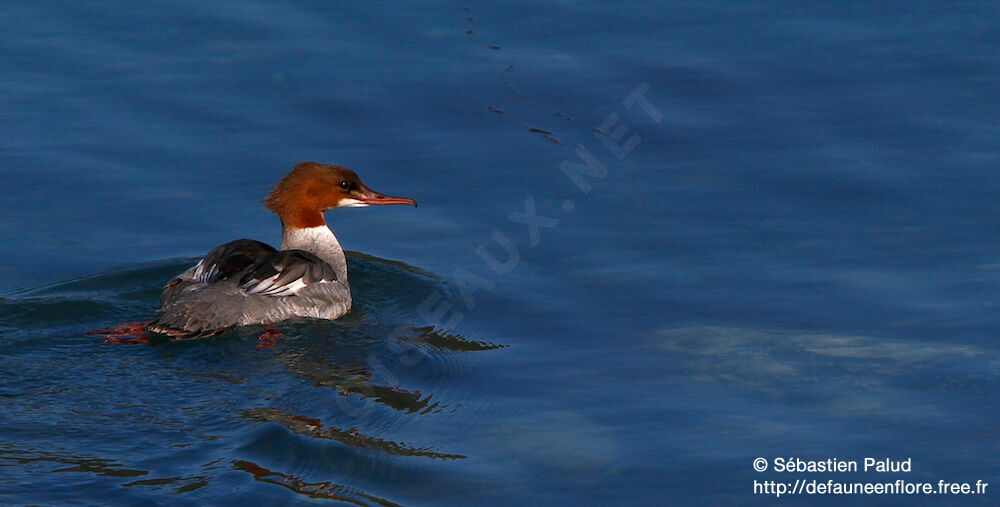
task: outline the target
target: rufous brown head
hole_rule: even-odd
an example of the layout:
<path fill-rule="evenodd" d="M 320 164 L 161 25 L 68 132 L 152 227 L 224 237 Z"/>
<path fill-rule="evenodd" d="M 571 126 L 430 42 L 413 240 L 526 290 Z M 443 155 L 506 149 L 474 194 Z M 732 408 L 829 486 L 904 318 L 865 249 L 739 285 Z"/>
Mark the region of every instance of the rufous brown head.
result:
<path fill-rule="evenodd" d="M 303 162 L 296 165 L 293 170 L 280 180 L 272 191 L 263 201 L 267 208 L 278 215 L 285 226 L 304 228 L 325 225 L 323 212 L 333 208 L 399 204 L 418 205 L 413 199 L 388 196 L 374 191 L 365 185 L 355 172 L 345 167 L 314 162 Z"/>

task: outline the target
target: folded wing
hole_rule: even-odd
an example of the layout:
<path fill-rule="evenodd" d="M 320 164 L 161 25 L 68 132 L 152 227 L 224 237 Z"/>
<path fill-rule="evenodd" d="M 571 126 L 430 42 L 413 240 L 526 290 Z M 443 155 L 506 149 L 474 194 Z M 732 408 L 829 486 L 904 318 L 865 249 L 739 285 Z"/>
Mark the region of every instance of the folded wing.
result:
<path fill-rule="evenodd" d="M 278 251 L 269 245 L 255 240 L 245 239 L 240 239 L 214 247 L 195 267 L 193 275 L 194 280 L 203 283 L 210 283 L 220 280 L 230 278 Z"/>
<path fill-rule="evenodd" d="M 246 271 L 239 281 L 239 285 L 246 293 L 273 296 L 286 296 L 297 295 L 308 287 L 314 287 L 320 284 L 337 281 L 337 275 L 332 266 L 315 255 L 301 250 L 284 250 L 263 258 Z"/>

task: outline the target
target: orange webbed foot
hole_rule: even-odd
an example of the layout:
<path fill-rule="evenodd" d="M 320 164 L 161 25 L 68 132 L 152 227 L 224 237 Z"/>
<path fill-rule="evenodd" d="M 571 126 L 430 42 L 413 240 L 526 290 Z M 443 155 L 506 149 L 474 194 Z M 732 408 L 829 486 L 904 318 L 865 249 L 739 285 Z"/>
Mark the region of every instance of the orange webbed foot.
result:
<path fill-rule="evenodd" d="M 279 339 L 284 338 L 283 333 L 278 329 L 274 327 L 269 327 L 258 339 L 257 349 L 263 349 L 271 347 L 277 343 Z"/>
<path fill-rule="evenodd" d="M 129 345 L 146 344 L 150 342 L 149 338 L 148 327 L 150 321 L 141 321 L 139 322 L 129 322 L 118 325 L 111 328 L 87 331 L 86 335 L 105 335 L 104 343 L 110 344 Z"/>

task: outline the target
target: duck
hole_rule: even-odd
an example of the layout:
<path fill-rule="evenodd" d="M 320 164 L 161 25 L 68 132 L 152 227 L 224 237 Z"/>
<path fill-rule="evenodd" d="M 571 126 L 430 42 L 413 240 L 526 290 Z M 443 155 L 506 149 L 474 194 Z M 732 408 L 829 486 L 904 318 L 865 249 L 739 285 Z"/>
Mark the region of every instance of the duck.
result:
<path fill-rule="evenodd" d="M 279 249 L 252 239 L 238 239 L 214 247 L 194 265 L 168 282 L 160 297 L 160 315 L 148 323 L 148 330 L 175 339 L 190 339 L 214 336 L 240 326 L 261 325 L 270 326 L 291 318 L 338 319 L 350 311 L 352 300 L 346 257 L 339 241 L 325 220 L 324 213 L 330 209 L 390 205 L 418 205 L 414 199 L 384 195 L 366 186 L 355 172 L 346 167 L 315 162 L 303 162 L 298 164 L 278 182 L 263 201 L 266 208 L 277 215 L 282 225 L 282 237 Z"/>

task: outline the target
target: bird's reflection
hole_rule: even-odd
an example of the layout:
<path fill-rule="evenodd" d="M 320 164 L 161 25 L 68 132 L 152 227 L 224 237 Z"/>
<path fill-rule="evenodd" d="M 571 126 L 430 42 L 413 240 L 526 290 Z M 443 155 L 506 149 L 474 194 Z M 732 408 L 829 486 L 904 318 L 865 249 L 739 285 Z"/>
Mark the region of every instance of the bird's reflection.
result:
<path fill-rule="evenodd" d="M 328 387 L 345 396 L 358 395 L 363 399 L 378 403 L 399 411 L 424 414 L 439 412 L 448 406 L 433 399 L 433 395 L 403 387 L 384 364 L 397 362 L 396 357 L 418 353 L 421 348 L 437 351 L 464 353 L 497 349 L 505 346 L 479 341 L 469 340 L 451 331 L 444 331 L 429 327 L 408 327 L 404 333 L 395 337 L 385 337 L 382 343 L 371 343 L 370 337 L 357 343 L 318 344 L 292 353 L 283 353 L 278 356 L 289 371 L 317 386 Z M 385 340 L 392 340 L 394 345 L 404 347 L 394 353 L 384 349 Z M 324 359 L 328 356 L 338 359 Z"/>
<path fill-rule="evenodd" d="M 396 506 L 400 505 L 385 499 L 366 493 L 356 488 L 328 481 L 308 482 L 296 476 L 268 469 L 247 460 L 234 460 L 232 463 L 233 469 L 251 474 L 255 480 L 284 487 L 294 492 L 311 498 L 333 500 L 361 506 L 377 505 L 386 506 Z"/>
<path fill-rule="evenodd" d="M 346 396 L 358 395 L 364 400 L 375 402 L 396 410 L 408 413 L 429 413 L 440 410 L 444 407 L 436 402 L 432 402 L 432 396 L 423 394 L 419 391 L 406 389 L 397 385 L 383 385 L 375 381 L 373 372 L 369 363 L 341 365 L 331 360 L 326 360 L 311 354 L 291 354 L 279 356 L 288 370 L 297 376 L 306 380 L 314 386 L 331 388 L 341 395 Z"/>
<path fill-rule="evenodd" d="M 449 454 L 434 452 L 427 448 L 419 448 L 366 435 L 361 433 L 355 428 L 345 430 L 332 427 L 324 427 L 320 420 L 291 414 L 277 408 L 258 408 L 245 411 L 244 416 L 254 421 L 276 423 L 297 434 L 314 438 L 333 440 L 355 448 L 374 450 L 393 455 L 426 457 L 436 459 L 461 459 L 466 457 L 458 454 Z"/>
<path fill-rule="evenodd" d="M 28 450 L 6 447 L 0 448 L 0 468 L 9 464 L 19 464 L 19 465 L 48 462 L 66 466 L 61 467 L 50 470 L 51 473 L 75 472 L 90 473 L 101 476 L 122 477 L 138 477 L 147 475 L 150 471 L 127 468 L 113 460 L 69 453 L 37 450 Z"/>
<path fill-rule="evenodd" d="M 506 345 L 492 343 L 484 341 L 470 340 L 465 338 L 453 331 L 440 330 L 432 326 L 410 328 L 414 335 L 405 341 L 417 345 L 424 345 L 441 351 L 462 352 L 467 352 L 484 351 L 498 349 L 506 347 Z"/>
<path fill-rule="evenodd" d="M 447 406 L 434 399 L 433 395 L 406 387 L 393 373 L 394 369 L 405 367 L 426 369 L 435 367 L 434 360 L 419 364 L 424 357 L 434 354 L 438 356 L 500 349 L 503 345 L 469 339 L 452 330 L 416 325 L 411 322 L 418 313 L 415 309 L 428 293 L 437 289 L 440 283 L 433 275 L 403 263 L 351 252 L 349 257 L 356 303 L 350 314 L 337 322 L 312 321 L 300 329 L 303 339 L 276 353 L 289 371 L 317 386 L 332 388 L 343 396 L 358 395 L 364 400 L 380 404 L 408 414 L 425 414 L 439 412 Z"/>
<path fill-rule="evenodd" d="M 442 460 L 462 459 L 466 456 L 393 441 L 360 432 L 357 427 L 379 427 L 388 418 L 418 417 L 458 409 L 460 402 L 451 407 L 441 400 L 452 394 L 450 379 L 467 366 L 466 354 L 499 349 L 502 345 L 467 338 L 453 330 L 416 324 L 416 307 L 427 293 L 438 288 L 439 283 L 421 271 L 401 263 L 368 256 L 350 255 L 356 305 L 349 315 L 337 321 L 295 321 L 281 326 L 287 338 L 266 351 L 290 374 L 315 388 L 327 389 L 335 398 L 318 391 L 320 403 L 312 405 L 255 407 L 241 412 L 242 417 L 258 423 L 275 424 L 296 435 L 319 440 L 335 441 L 352 448 L 370 450 L 389 455 L 420 457 Z M 439 386 L 447 390 L 442 397 L 429 391 Z M 390 408 L 392 412 L 367 410 L 375 407 Z"/>
<path fill-rule="evenodd" d="M 48 473 L 80 473 L 131 481 L 120 483 L 124 487 L 137 487 L 160 488 L 171 486 L 175 493 L 184 493 L 197 490 L 209 484 L 211 478 L 205 474 L 185 476 L 160 477 L 150 476 L 152 471 L 128 467 L 114 460 L 85 454 L 75 454 L 69 452 L 14 448 L 0 443 L 0 468 L 11 466 L 32 466 L 50 462 L 55 466 Z"/>

